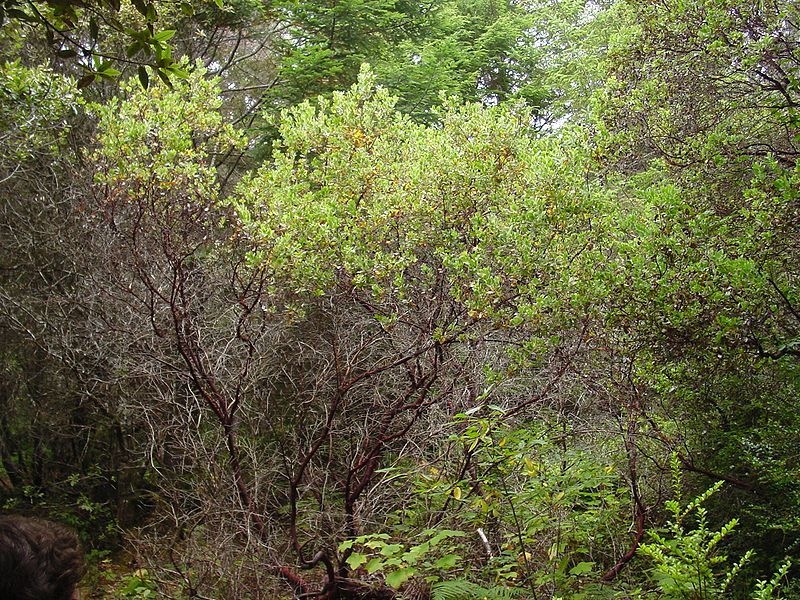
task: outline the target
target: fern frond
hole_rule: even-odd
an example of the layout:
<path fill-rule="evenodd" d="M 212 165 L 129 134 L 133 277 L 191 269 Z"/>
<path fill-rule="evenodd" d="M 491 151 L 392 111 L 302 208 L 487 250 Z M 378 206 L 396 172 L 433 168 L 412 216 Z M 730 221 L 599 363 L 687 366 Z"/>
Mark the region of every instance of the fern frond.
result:
<path fill-rule="evenodd" d="M 499 587 L 486 588 L 466 580 L 460 579 L 438 583 L 432 587 L 432 600 L 506 600 L 522 597 L 521 590 L 515 588 Z"/>

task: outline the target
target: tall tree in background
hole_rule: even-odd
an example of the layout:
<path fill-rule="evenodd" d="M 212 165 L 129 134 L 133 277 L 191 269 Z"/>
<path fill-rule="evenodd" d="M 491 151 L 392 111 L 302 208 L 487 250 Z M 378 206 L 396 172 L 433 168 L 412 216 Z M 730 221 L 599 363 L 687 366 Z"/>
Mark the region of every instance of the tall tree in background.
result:
<path fill-rule="evenodd" d="M 539 110 L 561 99 L 567 91 L 573 102 L 587 91 L 592 66 L 581 47 L 595 51 L 602 41 L 585 42 L 602 32 L 602 11 L 594 3 L 582 1 L 561 2 L 489 0 L 438 0 L 422 4 L 370 0 L 366 1 L 322 3 L 298 1 L 281 5 L 275 15 L 287 25 L 277 83 L 270 95 L 281 107 L 352 85 L 362 62 L 372 63 L 379 81 L 400 98 L 398 107 L 420 122 L 436 121 L 435 110 L 442 105 L 441 94 L 457 97 L 463 101 L 478 101 L 488 106 L 507 101 L 520 102 Z"/>
<path fill-rule="evenodd" d="M 401 97 L 401 109 L 423 120 L 433 119 L 432 109 L 440 105 L 440 92 L 470 101 L 480 101 L 490 106 L 509 99 L 521 99 L 534 108 L 540 108 L 548 97 L 542 79 L 542 65 L 544 33 L 536 27 L 542 23 L 526 5 L 504 0 L 445 1 L 436 7 L 419 38 L 406 40 L 389 49 L 381 58 L 377 67 L 381 80 Z"/>
<path fill-rule="evenodd" d="M 277 16 L 288 25 L 281 50 L 283 56 L 280 68 L 280 85 L 272 95 L 283 106 L 291 106 L 305 99 L 347 88 L 354 83 L 362 63 L 373 61 L 393 45 L 415 36 L 432 14 L 434 4 L 406 2 L 401 0 L 328 0 L 322 2 L 295 0 L 279 3 Z"/>

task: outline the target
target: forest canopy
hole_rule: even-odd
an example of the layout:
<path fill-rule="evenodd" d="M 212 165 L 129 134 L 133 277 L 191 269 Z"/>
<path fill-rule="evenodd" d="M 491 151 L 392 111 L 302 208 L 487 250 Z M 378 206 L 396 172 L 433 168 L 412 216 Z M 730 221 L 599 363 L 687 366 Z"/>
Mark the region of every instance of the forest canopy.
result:
<path fill-rule="evenodd" d="M 800 596 L 800 456 L 800 166 L 800 5 L 793 1 L 695 0 L 450 0 L 106 1 L 5 1 L 0 7 L 0 499 L 1 512 L 47 517 L 76 529 L 90 559 L 84 597 L 141 598 L 450 600 L 476 598 L 792 598 Z"/>

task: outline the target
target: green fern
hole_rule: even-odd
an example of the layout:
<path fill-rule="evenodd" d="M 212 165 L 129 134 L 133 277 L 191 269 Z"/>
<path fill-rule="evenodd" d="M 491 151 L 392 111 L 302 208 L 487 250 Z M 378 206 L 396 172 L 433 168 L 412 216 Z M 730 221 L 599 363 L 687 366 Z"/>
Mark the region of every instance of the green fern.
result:
<path fill-rule="evenodd" d="M 432 600 L 507 600 L 521 597 L 521 590 L 513 588 L 496 587 L 490 588 L 485 588 L 477 584 L 461 579 L 438 583 L 432 587 Z"/>

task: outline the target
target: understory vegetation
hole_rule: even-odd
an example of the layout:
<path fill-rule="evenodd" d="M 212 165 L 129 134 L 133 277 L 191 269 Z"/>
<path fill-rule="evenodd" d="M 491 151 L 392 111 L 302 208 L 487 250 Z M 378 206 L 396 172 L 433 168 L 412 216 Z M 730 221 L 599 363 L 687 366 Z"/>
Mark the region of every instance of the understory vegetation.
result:
<path fill-rule="evenodd" d="M 77 529 L 93 566 L 83 586 L 86 597 L 347 600 L 800 598 L 800 165 L 800 4 L 792 0 L 337 0 L 3 1 L 0 13 L 0 509 L 49 517 Z"/>

